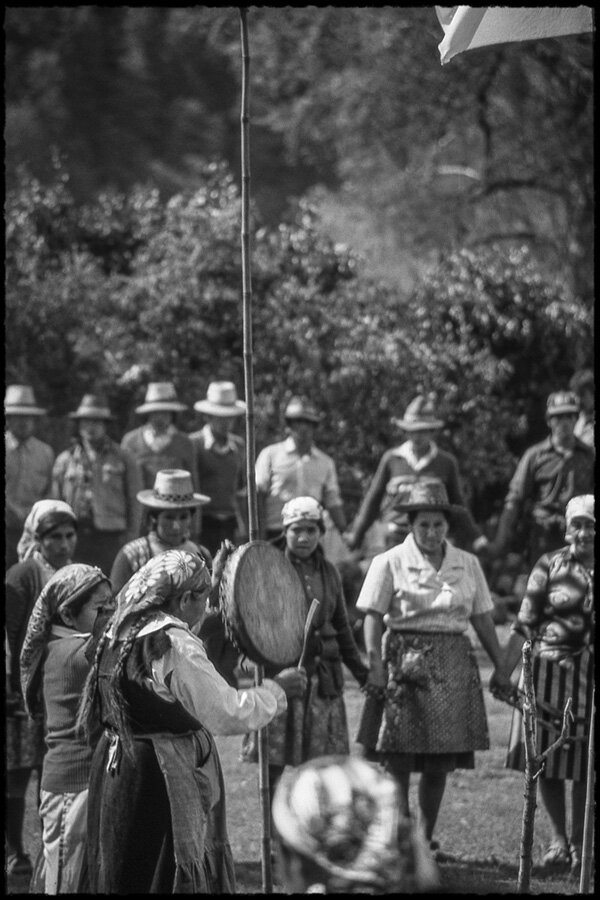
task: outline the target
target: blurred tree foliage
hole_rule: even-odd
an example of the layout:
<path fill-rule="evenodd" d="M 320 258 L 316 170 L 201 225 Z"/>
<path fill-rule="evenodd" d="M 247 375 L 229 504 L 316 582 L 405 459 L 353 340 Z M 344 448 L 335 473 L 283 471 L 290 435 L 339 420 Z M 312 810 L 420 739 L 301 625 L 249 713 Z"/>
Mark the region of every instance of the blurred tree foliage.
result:
<path fill-rule="evenodd" d="M 293 205 L 312 188 L 327 233 L 363 249 L 380 276 L 410 288 L 423 269 L 453 251 L 501 245 L 504 253 L 525 244 L 548 278 L 562 282 L 591 309 L 593 305 L 593 34 L 483 48 L 461 55 L 442 69 L 437 49 L 442 33 L 432 7 L 258 7 L 251 8 L 250 27 L 253 195 L 268 224 L 293 220 Z M 163 197 L 202 187 L 202 159 L 223 158 L 239 179 L 239 84 L 241 72 L 238 10 L 234 7 L 75 7 L 7 7 L 5 14 L 6 179 L 14 187 L 18 165 L 24 161 L 43 183 L 53 178 L 49 148 L 55 146 L 66 156 L 74 193 L 80 201 L 108 188 L 128 192 L 135 183 L 154 184 Z"/>
<path fill-rule="evenodd" d="M 391 422 L 420 390 L 435 392 L 446 426 L 440 443 L 457 452 L 468 490 L 478 510 L 496 484 L 505 485 L 522 445 L 540 436 L 539 407 L 549 389 L 562 387 L 576 365 L 575 347 L 591 346 L 590 313 L 558 284 L 542 279 L 526 250 L 506 254 L 500 247 L 451 253 L 429 272 L 409 299 L 366 276 L 360 258 L 323 235 L 317 212 L 303 201 L 294 221 L 275 228 L 259 223 L 252 235 L 253 335 L 257 449 L 283 432 L 282 412 L 291 394 L 307 393 L 325 414 L 316 439 L 337 460 L 347 501 L 351 511 L 385 448 L 401 439 Z M 149 380 L 173 380 L 183 401 L 192 406 L 214 378 L 233 379 L 243 394 L 240 244 L 240 197 L 226 163 L 205 163 L 199 188 L 162 199 L 156 189 L 138 187 L 126 192 L 104 191 L 83 205 L 74 199 L 68 176 L 56 158 L 54 179 L 46 186 L 23 170 L 6 197 L 6 287 L 7 381 L 33 383 L 39 401 L 53 411 L 56 449 L 65 445 L 64 418 L 86 391 L 104 390 L 116 415 L 116 438 L 129 426 Z M 195 427 L 191 411 L 183 427 Z"/>

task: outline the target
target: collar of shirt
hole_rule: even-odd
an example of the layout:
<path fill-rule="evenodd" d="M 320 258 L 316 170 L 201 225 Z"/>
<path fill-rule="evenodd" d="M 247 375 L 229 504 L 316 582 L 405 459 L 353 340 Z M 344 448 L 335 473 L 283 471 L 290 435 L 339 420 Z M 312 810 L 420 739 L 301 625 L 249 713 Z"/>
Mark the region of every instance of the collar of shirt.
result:
<path fill-rule="evenodd" d="M 284 443 L 284 447 L 285 451 L 289 454 L 296 454 L 302 457 L 313 457 L 317 454 L 315 452 L 316 448 L 312 445 L 307 453 L 300 454 L 297 448 L 294 438 L 290 435 L 285 439 Z"/>
<path fill-rule="evenodd" d="M 438 450 L 436 443 L 431 440 L 428 451 L 423 457 L 417 457 L 414 452 L 410 441 L 407 441 L 393 450 L 393 454 L 405 459 L 409 464 L 413 470 L 418 471 L 424 468 L 437 456 Z"/>
<path fill-rule="evenodd" d="M 202 429 L 203 442 L 205 450 L 213 450 L 217 453 L 224 454 L 235 451 L 237 448 L 231 434 L 228 432 L 226 442 L 223 444 L 218 443 L 210 427 L 207 423 Z"/>
<path fill-rule="evenodd" d="M 84 639 L 91 637 L 91 632 L 79 632 L 74 629 L 64 625 L 54 623 L 51 628 L 51 635 L 58 638 L 73 637 L 78 637 Z"/>
<path fill-rule="evenodd" d="M 11 432 L 8 430 L 5 434 L 5 448 L 7 452 L 16 450 L 19 446 L 23 446 L 26 442 L 26 441 L 21 444 L 19 442 Z"/>
<path fill-rule="evenodd" d="M 158 452 L 169 444 L 177 430 L 172 423 L 167 427 L 166 432 L 156 433 L 150 424 L 143 427 L 142 435 L 144 440 L 148 447 L 156 452 Z"/>

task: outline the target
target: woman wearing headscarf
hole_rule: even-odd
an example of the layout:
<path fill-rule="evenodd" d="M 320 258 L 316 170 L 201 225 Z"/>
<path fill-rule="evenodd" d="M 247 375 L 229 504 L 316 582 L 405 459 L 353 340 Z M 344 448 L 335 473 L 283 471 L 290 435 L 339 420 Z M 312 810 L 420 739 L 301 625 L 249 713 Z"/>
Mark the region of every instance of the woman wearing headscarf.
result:
<path fill-rule="evenodd" d="M 401 813 L 397 785 L 393 777 L 374 764 L 352 756 L 332 755 L 314 759 L 286 772 L 277 786 L 272 805 L 272 816 L 279 843 L 281 874 L 286 888 L 293 893 L 340 893 L 383 894 L 427 892 L 439 888 L 439 875 L 420 831 Z"/>
<path fill-rule="evenodd" d="M 19 658 L 30 614 L 43 587 L 55 572 L 71 562 L 77 542 L 77 519 L 70 505 L 60 500 L 40 500 L 34 504 L 26 519 L 18 548 L 19 562 L 9 568 L 5 578 L 5 629 L 11 660 L 6 724 L 7 728 L 6 743 L 7 755 L 6 812 L 7 874 L 31 874 L 31 862 L 23 847 L 23 824 L 25 809 L 25 796 L 32 771 L 40 771 L 44 749 L 43 732 L 43 718 L 40 714 L 31 719 L 25 716 L 21 691 Z"/>
<path fill-rule="evenodd" d="M 289 668 L 275 680 L 265 679 L 260 687 L 238 691 L 223 680 L 209 660 L 202 642 L 193 631 L 201 624 L 212 584 L 208 569 L 200 557 L 185 551 L 169 550 L 148 561 L 118 593 L 116 611 L 100 641 L 79 714 L 84 723 L 95 709 L 104 729 L 94 753 L 90 783 L 88 826 L 90 883 L 91 893 L 227 893 L 235 890 L 233 861 L 226 828 L 223 775 L 213 734 L 237 734 L 264 726 L 287 707 L 286 695 L 300 695 L 306 685 L 306 674 Z"/>
<path fill-rule="evenodd" d="M 349 740 L 344 692 L 344 663 L 361 686 L 367 681 L 368 668 L 362 661 L 349 620 L 340 576 L 335 566 L 325 558 L 320 542 L 325 532 L 324 510 L 320 503 L 311 496 L 290 499 L 282 508 L 283 538 L 273 543 L 281 548 L 296 571 L 304 589 L 307 614 L 314 598 L 319 602 L 307 643 L 305 661 L 309 683 L 303 701 L 293 704 L 285 715 L 280 717 L 269 726 L 269 780 L 271 794 L 286 765 L 296 765 L 309 759 L 328 754 L 349 752 Z M 277 670 L 267 664 L 264 674 L 273 675 Z"/>
<path fill-rule="evenodd" d="M 432 848 L 437 850 L 433 835 L 449 771 L 474 768 L 474 751 L 490 748 L 486 714 L 477 659 L 466 632 L 470 623 L 497 672 L 502 656 L 492 617 L 493 603 L 478 557 L 451 545 L 447 538 L 455 510 L 441 482 L 415 482 L 402 507 L 409 517 L 410 533 L 402 543 L 373 558 L 357 602 L 357 609 L 365 613 L 364 634 L 370 669 L 358 741 L 364 746 L 366 757 L 380 762 L 400 784 L 401 810 L 408 816 L 410 773 L 419 773 L 419 817 Z"/>
<path fill-rule="evenodd" d="M 112 602 L 112 594 L 108 577 L 98 568 L 82 564 L 71 564 L 61 568 L 50 578 L 36 601 L 29 621 L 20 659 L 22 690 L 27 712 L 31 715 L 44 714 L 46 751 L 42 765 L 40 815 L 42 823 L 42 851 L 34 872 L 29 892 L 50 894 L 86 892 L 86 851 L 87 799 L 92 747 L 76 724 L 78 703 L 92 662 L 94 636 Z"/>
<path fill-rule="evenodd" d="M 505 651 L 504 676 L 510 676 L 518 662 L 525 639 L 532 642 L 533 670 L 532 674 L 539 722 L 536 731 L 537 753 L 543 753 L 558 737 L 562 727 L 562 716 L 567 697 L 572 699 L 572 719 L 567 740 L 559 750 L 548 756 L 538 781 L 541 800 L 550 821 L 552 839 L 543 856 L 542 869 L 558 872 L 570 869 L 577 876 L 581 867 L 590 723 L 593 711 L 594 657 L 593 653 L 595 620 L 594 604 L 595 517 L 594 495 L 572 497 L 566 507 L 566 546 L 541 556 L 531 571 L 524 596 Z M 524 772 L 525 761 L 522 713 L 514 709 L 506 766 Z M 571 781 L 571 836 L 569 841 L 566 822 L 566 784 Z M 522 673 L 519 688 L 523 688 Z"/>

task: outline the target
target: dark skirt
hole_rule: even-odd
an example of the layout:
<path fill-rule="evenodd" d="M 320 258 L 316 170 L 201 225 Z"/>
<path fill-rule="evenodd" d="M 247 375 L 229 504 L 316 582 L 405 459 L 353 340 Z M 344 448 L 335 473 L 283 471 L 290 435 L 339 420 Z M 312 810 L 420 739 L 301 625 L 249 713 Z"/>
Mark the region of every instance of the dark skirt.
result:
<path fill-rule="evenodd" d="M 533 681 L 537 705 L 536 748 L 538 754 L 544 752 L 559 736 L 562 726 L 562 715 L 567 698 L 572 697 L 572 712 L 574 719 L 569 726 L 569 738 L 560 748 L 549 754 L 540 777 L 564 780 L 585 781 L 587 772 L 588 738 L 592 712 L 594 673 L 594 656 L 586 649 L 580 654 L 572 658 L 572 666 L 565 666 L 537 655 L 533 656 Z M 519 710 L 514 710 L 512 719 L 506 767 L 520 771 L 525 770 L 525 751 L 523 739 L 523 718 Z M 523 688 L 523 672 L 518 685 Z"/>
<path fill-rule="evenodd" d="M 383 755 L 393 754 L 396 763 L 402 763 L 406 771 L 451 771 L 456 767 L 473 768 L 475 751 L 489 749 L 487 721 L 479 671 L 474 651 L 468 638 L 463 634 L 450 634 L 386 631 L 383 641 L 383 657 L 387 670 L 387 684 L 384 701 L 368 696 L 365 701 L 357 739 L 367 750 Z"/>
<path fill-rule="evenodd" d="M 204 847 L 202 858 L 193 861 L 201 886 L 181 882 L 180 873 L 182 861 L 175 859 L 173 810 L 165 778 L 151 739 L 135 739 L 133 759 L 122 752 L 117 770 L 113 775 L 107 771 L 110 743 L 103 734 L 95 751 L 92 763 L 88 803 L 88 861 L 90 893 L 139 894 L 163 894 L 195 892 L 218 894 L 235 892 L 233 861 L 226 833 L 224 789 L 218 756 L 214 760 L 220 781 L 218 796 L 208 801 L 202 787 L 202 771 L 198 768 L 192 774 L 199 784 L 199 793 L 189 796 L 189 804 L 209 805 L 198 818 L 203 819 L 202 833 L 196 842 L 191 834 L 189 844 L 198 843 Z M 180 804 L 175 811 L 180 810 L 180 818 L 186 815 Z"/>

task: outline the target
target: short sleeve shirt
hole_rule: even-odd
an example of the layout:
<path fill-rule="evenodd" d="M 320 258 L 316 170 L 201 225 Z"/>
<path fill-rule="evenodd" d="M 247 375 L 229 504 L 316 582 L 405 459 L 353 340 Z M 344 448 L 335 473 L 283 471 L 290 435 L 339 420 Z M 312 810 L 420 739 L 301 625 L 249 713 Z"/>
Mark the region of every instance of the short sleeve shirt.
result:
<path fill-rule="evenodd" d="M 390 628 L 401 631 L 420 631 L 458 633 L 466 631 L 471 615 L 492 611 L 493 603 L 483 570 L 476 556 L 446 543 L 444 560 L 439 571 L 421 554 L 411 533 L 404 542 L 379 555 L 375 556 L 365 578 L 356 606 L 362 612 L 373 611 L 389 617 L 387 623 Z"/>

